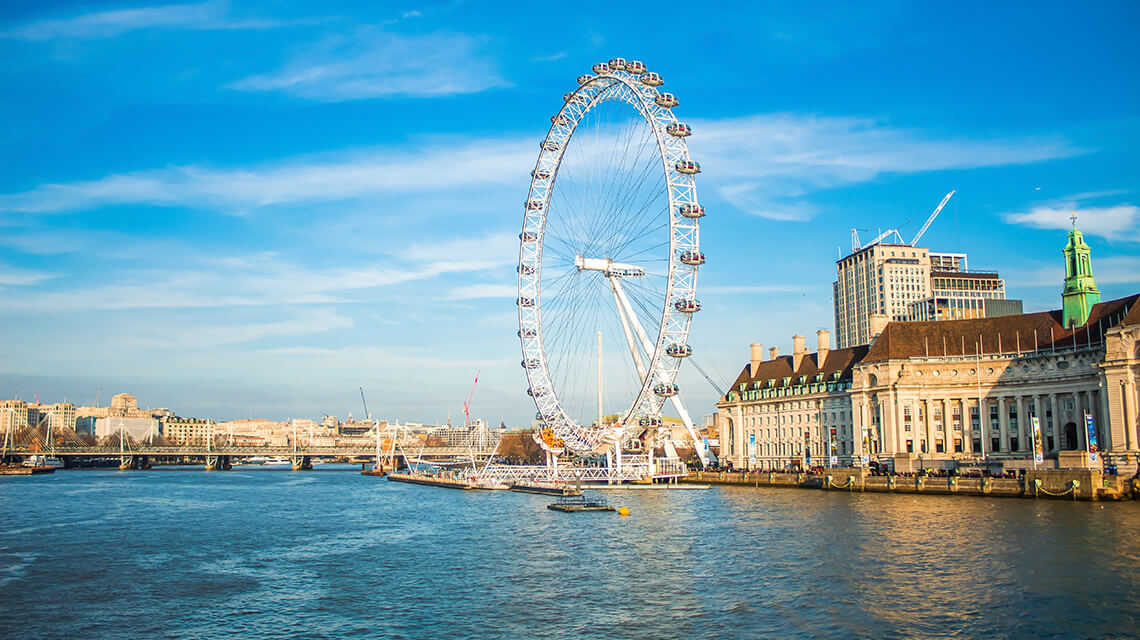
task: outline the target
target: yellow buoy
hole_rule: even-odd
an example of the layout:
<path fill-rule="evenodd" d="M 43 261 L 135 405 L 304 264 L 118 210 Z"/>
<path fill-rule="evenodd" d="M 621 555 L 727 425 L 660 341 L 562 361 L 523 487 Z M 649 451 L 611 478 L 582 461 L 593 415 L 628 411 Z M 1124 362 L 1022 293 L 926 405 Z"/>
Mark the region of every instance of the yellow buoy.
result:
<path fill-rule="evenodd" d="M 618 510 L 618 514 L 621 516 L 627 516 L 631 513 L 630 512 L 629 508 L 625 507 L 620 507 Z"/>

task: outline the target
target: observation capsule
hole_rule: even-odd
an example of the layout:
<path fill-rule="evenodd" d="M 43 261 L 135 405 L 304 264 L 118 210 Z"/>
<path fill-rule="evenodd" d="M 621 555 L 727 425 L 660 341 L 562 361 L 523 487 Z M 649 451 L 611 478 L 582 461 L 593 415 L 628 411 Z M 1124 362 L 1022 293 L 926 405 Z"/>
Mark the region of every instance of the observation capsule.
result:
<path fill-rule="evenodd" d="M 558 114 L 550 117 L 552 124 L 562 126 L 568 124 L 571 120 L 562 114 Z"/>
<path fill-rule="evenodd" d="M 560 148 L 560 144 L 553 140 L 545 140 L 540 143 L 540 148 L 547 151 L 556 151 Z"/>
<path fill-rule="evenodd" d="M 551 175 L 551 171 L 543 169 L 539 169 L 531 172 L 532 178 L 543 180 L 548 179 Z"/>
<path fill-rule="evenodd" d="M 646 72 L 641 75 L 639 79 L 644 85 L 655 87 L 663 85 L 663 80 L 661 76 L 655 72 Z"/>
<path fill-rule="evenodd" d="M 690 314 L 697 312 L 701 309 L 701 305 L 699 301 L 695 299 L 683 299 L 677 301 L 674 305 L 675 309 L 680 312 Z"/>
<path fill-rule="evenodd" d="M 678 106 L 679 102 L 675 95 L 671 93 L 666 92 L 658 95 L 655 99 L 655 103 L 659 106 L 666 108 L 672 108 Z"/>
<path fill-rule="evenodd" d="M 666 128 L 667 133 L 676 137 L 686 137 L 692 134 L 691 128 L 687 124 L 678 122 L 668 124 Z"/>
<path fill-rule="evenodd" d="M 532 211 L 540 210 L 543 205 L 543 201 L 535 199 L 536 200 L 530 200 L 525 203 L 525 209 Z"/>
<path fill-rule="evenodd" d="M 659 427 L 661 424 L 661 419 L 655 416 L 642 416 L 639 420 L 638 425 L 644 428 L 651 427 Z"/>
<path fill-rule="evenodd" d="M 680 173 L 688 175 L 692 175 L 700 173 L 700 165 L 696 161 L 690 160 L 678 160 L 675 165 L 675 169 Z"/>
<path fill-rule="evenodd" d="M 692 353 L 692 348 L 686 344 L 671 344 L 666 347 L 666 355 L 670 357 L 681 358 L 689 357 Z"/>
<path fill-rule="evenodd" d="M 618 71 L 625 70 L 626 66 L 626 60 L 623 58 L 615 58 L 608 61 L 608 66 L 613 70 Z"/>
<path fill-rule="evenodd" d="M 537 271 L 533 265 L 524 264 L 520 264 L 517 268 L 518 273 L 522 275 L 532 275 Z"/>
<path fill-rule="evenodd" d="M 679 389 L 676 384 L 668 383 L 660 383 L 655 385 L 653 390 L 655 395 L 659 397 L 671 397 L 676 395 L 679 393 Z"/>
<path fill-rule="evenodd" d="M 536 389 L 532 388 L 528 388 L 527 393 L 532 397 L 538 397 L 546 394 L 545 389 L 541 388 Z"/>
<path fill-rule="evenodd" d="M 628 62 L 626 66 L 626 71 L 632 74 L 636 75 L 640 75 L 646 71 L 646 66 L 640 61 L 634 60 Z"/>
<path fill-rule="evenodd" d="M 535 330 L 531 328 L 523 328 L 518 331 L 517 334 L 519 338 L 525 338 L 527 339 L 536 337 L 537 334 Z"/>
<path fill-rule="evenodd" d="M 591 81 L 595 77 L 591 75 L 585 74 L 577 77 L 577 81 L 579 85 L 583 85 Z"/>
<path fill-rule="evenodd" d="M 695 219 L 700 218 L 705 216 L 705 210 L 703 206 L 695 203 L 687 203 L 679 206 L 678 210 L 681 216 Z"/>
<path fill-rule="evenodd" d="M 533 298 L 525 297 L 519 297 L 517 300 L 517 305 L 521 307 L 528 308 L 532 308 L 535 303 Z"/>
<path fill-rule="evenodd" d="M 592 69 L 595 74 L 601 74 L 610 72 L 610 67 L 605 63 L 598 63 L 593 65 Z"/>
<path fill-rule="evenodd" d="M 532 231 L 524 231 L 519 234 L 521 242 L 534 242 L 538 240 L 538 234 Z"/>
<path fill-rule="evenodd" d="M 574 98 L 575 94 L 576 93 L 570 92 L 572 93 L 565 93 L 563 96 L 564 102 L 569 102 Z"/>
<path fill-rule="evenodd" d="M 705 264 L 706 260 L 704 254 L 699 251 L 693 250 L 685 250 L 679 256 L 679 260 L 684 264 L 692 266 L 697 266 Z"/>
<path fill-rule="evenodd" d="M 521 362 L 521 366 L 526 369 L 536 369 L 541 365 L 537 359 L 526 359 Z"/>

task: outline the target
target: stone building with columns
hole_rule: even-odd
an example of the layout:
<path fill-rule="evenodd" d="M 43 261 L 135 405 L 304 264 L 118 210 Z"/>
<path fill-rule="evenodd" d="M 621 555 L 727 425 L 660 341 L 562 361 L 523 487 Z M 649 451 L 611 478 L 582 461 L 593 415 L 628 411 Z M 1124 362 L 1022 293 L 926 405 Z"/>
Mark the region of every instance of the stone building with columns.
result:
<path fill-rule="evenodd" d="M 1115 465 L 1119 471 L 1135 472 L 1137 468 L 1137 381 L 1140 371 L 1133 342 L 1140 329 L 1139 294 L 1102 303 L 1091 270 L 1091 252 L 1075 222 L 1063 251 L 1066 272 L 1060 310 L 992 318 L 934 322 L 888 323 L 853 370 L 851 390 L 856 445 L 860 461 L 876 460 L 897 470 L 999 462 L 1005 467 L 1077 467 Z M 1035 443 L 1035 424 L 1041 439 Z M 1043 460 L 1035 460 L 1039 447 Z"/>
<path fill-rule="evenodd" d="M 822 435 L 836 428 L 836 463 L 862 465 L 875 462 L 899 471 L 976 466 L 1065 468 L 1114 465 L 1121 474 L 1137 472 L 1140 439 L 1140 294 L 1103 302 L 1092 276 L 1090 249 L 1074 225 L 1064 252 L 1066 271 L 1061 310 L 998 317 L 920 322 L 891 322 L 876 330 L 870 347 L 826 350 L 826 332 L 820 331 L 820 351 L 808 355 L 797 335 L 793 357 L 761 359 L 754 344 L 751 361 L 717 404 L 722 456 L 738 468 L 785 468 L 803 460 L 804 444 L 815 461 Z M 1041 461 L 1035 459 L 1034 425 L 1039 426 Z M 1090 461 L 1090 420 L 1098 456 Z"/>
<path fill-rule="evenodd" d="M 1112 403 L 1114 389 L 1126 401 L 1129 376 L 1134 390 L 1137 372 L 1134 361 L 1105 358 L 1120 352 L 1118 347 L 1109 352 L 1106 337 L 1140 330 L 1140 313 L 1136 308 L 1138 295 L 1092 305 L 1087 320 L 1066 330 L 1063 310 L 994 318 L 951 321 L 889 323 L 854 369 L 850 393 L 858 453 L 864 461 L 874 460 L 900 471 L 961 466 L 985 461 L 1011 467 L 1034 466 L 1033 418 L 1039 423 L 1044 467 L 1082 467 L 1090 464 L 1084 454 L 1088 444 L 1085 414 L 1091 415 L 1105 463 L 1134 470 L 1136 463 L 1135 424 L 1126 429 L 1121 402 Z M 1111 368 L 1113 383 L 1106 379 Z M 1120 418 L 1112 420 L 1113 409 Z"/>
<path fill-rule="evenodd" d="M 817 334 L 818 348 L 813 352 L 807 352 L 803 335 L 793 336 L 793 351 L 791 355 L 780 356 L 776 347 L 770 348 L 766 359 L 761 344 L 751 344 L 751 358 L 733 383 L 731 389 L 717 404 L 717 422 L 720 426 L 720 459 L 738 469 L 782 469 L 827 466 L 835 455 L 835 463 L 851 462 L 854 449 L 850 392 L 852 366 L 867 353 L 867 346 L 839 349 L 830 349 L 830 332 L 821 329 Z"/>

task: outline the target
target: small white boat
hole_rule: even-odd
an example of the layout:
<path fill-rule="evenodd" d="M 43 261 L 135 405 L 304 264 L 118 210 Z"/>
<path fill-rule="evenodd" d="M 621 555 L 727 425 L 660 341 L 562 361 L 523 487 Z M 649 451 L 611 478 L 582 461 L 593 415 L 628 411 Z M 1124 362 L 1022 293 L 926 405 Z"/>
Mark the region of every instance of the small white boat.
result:
<path fill-rule="evenodd" d="M 287 458 L 281 457 L 272 457 L 274 458 L 269 458 L 263 463 L 267 466 L 292 465 L 291 461 Z"/>
<path fill-rule="evenodd" d="M 33 455 L 26 459 L 22 466 L 29 467 L 47 467 L 60 468 L 64 466 L 62 460 L 53 456 Z"/>
<path fill-rule="evenodd" d="M 265 456 L 253 456 L 243 459 L 239 459 L 239 464 L 258 465 L 263 465 L 270 459 Z"/>

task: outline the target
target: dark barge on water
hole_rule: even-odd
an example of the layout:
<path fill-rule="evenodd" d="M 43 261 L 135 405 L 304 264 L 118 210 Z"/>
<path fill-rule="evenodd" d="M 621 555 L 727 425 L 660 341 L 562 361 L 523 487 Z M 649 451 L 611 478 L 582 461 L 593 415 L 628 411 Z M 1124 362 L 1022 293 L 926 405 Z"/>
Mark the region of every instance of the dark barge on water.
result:
<path fill-rule="evenodd" d="M 562 497 L 557 501 L 548 505 L 547 508 L 552 510 L 564 512 L 607 511 L 612 512 L 616 510 L 605 501 L 600 499 L 588 499 L 579 494 L 575 496 L 566 496 Z"/>
<path fill-rule="evenodd" d="M 511 485 L 509 490 L 519 492 L 561 496 L 578 496 L 582 493 L 580 488 L 562 483 L 543 481 L 521 481 Z"/>

